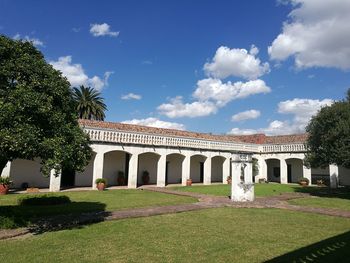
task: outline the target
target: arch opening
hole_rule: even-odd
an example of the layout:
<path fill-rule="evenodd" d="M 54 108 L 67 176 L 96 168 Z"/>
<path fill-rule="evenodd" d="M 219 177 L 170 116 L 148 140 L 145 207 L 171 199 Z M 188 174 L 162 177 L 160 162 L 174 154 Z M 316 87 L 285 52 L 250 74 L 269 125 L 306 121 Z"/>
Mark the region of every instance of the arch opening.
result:
<path fill-rule="evenodd" d="M 182 167 L 184 158 L 186 157 L 181 154 L 175 153 L 174 154 L 170 154 L 166 156 L 166 167 L 165 184 L 181 184 L 182 180 Z"/>

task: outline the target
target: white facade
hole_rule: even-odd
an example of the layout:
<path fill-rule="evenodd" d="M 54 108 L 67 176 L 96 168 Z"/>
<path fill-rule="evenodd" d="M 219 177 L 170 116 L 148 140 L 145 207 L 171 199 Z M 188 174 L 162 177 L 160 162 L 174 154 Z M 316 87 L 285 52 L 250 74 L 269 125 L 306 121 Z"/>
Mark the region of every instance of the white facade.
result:
<path fill-rule="evenodd" d="M 231 161 L 241 153 L 245 153 L 251 155 L 258 160 L 259 171 L 255 178 L 255 183 L 260 179 L 278 182 L 283 184 L 290 183 L 295 183 L 304 176 L 314 183 L 314 178 L 328 178 L 332 187 L 340 185 L 350 185 L 350 170 L 332 165 L 325 169 L 309 169 L 303 165 L 305 149 L 303 143 L 277 144 L 257 144 L 219 140 L 215 140 L 160 134 L 91 127 L 83 127 L 84 131 L 88 134 L 93 142 L 91 146 L 94 154 L 90 162 L 82 173 L 75 173 L 74 180 L 70 182 L 70 186 L 90 186 L 95 188 L 95 179 L 100 178 L 106 178 L 109 186 L 117 185 L 117 175 L 119 171 L 123 172 L 127 178 L 127 188 L 135 188 L 142 184 L 142 175 L 144 171 L 148 171 L 150 179 L 149 183 L 162 187 L 168 184 L 180 183 L 186 186 L 186 180 L 191 178 L 194 183 L 202 183 L 208 185 L 214 182 L 226 183 L 227 178 L 232 172 Z M 8 164 L 1 175 L 5 176 L 10 175 L 14 183 L 14 188 L 20 188 L 23 183 L 27 183 L 31 187 L 49 187 L 51 191 L 59 191 L 64 183 L 65 172 L 52 172 L 50 178 L 43 177 L 40 173 L 40 160 L 29 161 L 25 160 L 15 160 Z"/>

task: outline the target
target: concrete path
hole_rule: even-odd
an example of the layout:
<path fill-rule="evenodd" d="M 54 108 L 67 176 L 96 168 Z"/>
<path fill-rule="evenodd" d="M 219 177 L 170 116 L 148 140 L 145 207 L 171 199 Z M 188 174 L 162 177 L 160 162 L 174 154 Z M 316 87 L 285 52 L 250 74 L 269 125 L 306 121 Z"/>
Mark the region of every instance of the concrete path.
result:
<path fill-rule="evenodd" d="M 201 194 L 190 192 L 175 191 L 168 188 L 144 187 L 143 189 L 147 191 L 152 191 L 176 195 L 192 197 L 198 199 L 199 202 L 190 204 L 183 204 L 167 206 L 162 206 L 130 209 L 108 212 L 107 211 L 83 213 L 79 215 L 60 215 L 47 218 L 37 222 L 28 228 L 0 230 L 0 239 L 16 238 L 22 236 L 33 235 L 51 231 L 57 231 L 63 229 L 75 228 L 80 226 L 98 222 L 131 218 L 145 217 L 159 215 L 184 212 L 206 209 L 223 207 L 246 208 L 274 208 L 312 213 L 349 218 L 350 218 L 350 211 L 341 210 L 291 205 L 286 201 L 293 199 L 307 197 L 311 195 L 303 193 L 288 193 L 276 196 L 264 197 L 259 197 L 253 202 L 233 202 L 227 197 L 216 196 Z"/>

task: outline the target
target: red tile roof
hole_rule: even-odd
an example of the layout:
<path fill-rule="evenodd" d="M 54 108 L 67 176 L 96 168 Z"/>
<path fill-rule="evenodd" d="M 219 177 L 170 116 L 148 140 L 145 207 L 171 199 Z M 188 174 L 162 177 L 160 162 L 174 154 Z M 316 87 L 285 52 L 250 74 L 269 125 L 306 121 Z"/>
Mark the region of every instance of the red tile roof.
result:
<path fill-rule="evenodd" d="M 304 143 L 307 137 L 307 134 L 288 135 L 278 136 L 267 136 L 264 134 L 242 135 L 216 135 L 205 133 L 192 132 L 173 129 L 158 128 L 146 126 L 112 122 L 100 121 L 86 120 L 80 119 L 79 124 L 84 127 L 107 129 L 120 131 L 124 131 L 163 135 L 181 137 L 219 141 L 232 142 L 239 142 L 257 144 L 272 144 L 295 143 Z"/>

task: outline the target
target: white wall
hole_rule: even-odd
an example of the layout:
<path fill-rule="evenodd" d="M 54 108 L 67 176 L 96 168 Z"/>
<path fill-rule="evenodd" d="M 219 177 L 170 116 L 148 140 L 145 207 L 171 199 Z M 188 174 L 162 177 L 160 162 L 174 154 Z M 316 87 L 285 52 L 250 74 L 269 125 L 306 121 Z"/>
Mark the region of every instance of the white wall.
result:
<path fill-rule="evenodd" d="M 182 175 L 182 162 L 184 158 L 185 157 L 179 154 L 171 154 L 167 156 L 168 168 L 168 179 L 167 183 L 171 184 L 172 183 L 181 183 Z"/>
<path fill-rule="evenodd" d="M 149 184 L 156 184 L 157 180 L 157 164 L 160 156 L 154 153 L 144 153 L 139 155 L 138 164 L 138 184 L 142 186 L 142 175 L 143 171 L 147 170 L 149 173 L 150 179 Z"/>
<path fill-rule="evenodd" d="M 191 157 L 190 173 L 190 177 L 194 183 L 198 182 L 196 183 L 200 182 L 200 162 L 204 162 L 206 159 L 206 157 L 200 155 L 196 155 Z"/>
<path fill-rule="evenodd" d="M 212 158 L 212 163 L 211 178 L 211 182 L 221 182 L 223 181 L 223 177 L 222 172 L 223 174 L 223 163 L 225 159 L 224 158 L 220 156 L 217 156 Z M 226 181 L 226 178 L 225 179 Z"/>
<path fill-rule="evenodd" d="M 103 178 L 107 179 L 107 185 L 109 186 L 113 186 L 117 185 L 117 179 L 118 171 L 121 171 L 125 173 L 125 167 L 126 153 L 124 152 L 118 151 L 114 151 L 112 152 L 108 152 L 104 154 L 103 174 Z"/>
<path fill-rule="evenodd" d="M 26 182 L 30 187 L 49 188 L 49 177 L 45 177 L 41 174 L 40 169 L 41 165 L 39 159 L 35 159 L 34 161 L 21 159 L 17 159 L 12 161 L 10 171 L 10 177 L 14 184 L 11 186 L 15 188 L 20 188 L 22 183 Z"/>
<path fill-rule="evenodd" d="M 83 172 L 76 172 L 75 179 L 75 186 L 92 186 L 93 182 L 93 165 L 96 154 L 97 153 L 94 153 L 89 163 L 85 168 Z"/>

